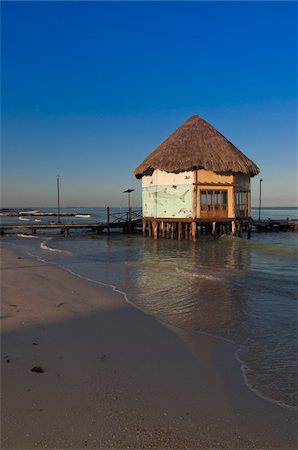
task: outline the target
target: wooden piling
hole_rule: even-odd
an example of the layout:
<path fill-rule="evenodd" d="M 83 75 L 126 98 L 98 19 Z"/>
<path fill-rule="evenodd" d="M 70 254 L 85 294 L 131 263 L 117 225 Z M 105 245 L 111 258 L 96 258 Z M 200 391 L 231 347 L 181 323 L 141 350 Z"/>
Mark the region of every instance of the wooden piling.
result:
<path fill-rule="evenodd" d="M 176 225 L 173 221 L 171 224 L 171 239 L 174 239 L 175 235 L 175 225 Z"/>
<path fill-rule="evenodd" d="M 214 241 L 216 238 L 216 222 L 212 222 L 212 234 Z"/>
<path fill-rule="evenodd" d="M 159 226 L 158 225 L 158 221 L 154 220 L 152 223 L 152 227 L 153 231 L 154 239 L 157 239 L 158 237 L 158 230 Z"/>
<path fill-rule="evenodd" d="M 185 223 L 185 239 L 188 240 L 189 236 L 189 227 L 188 223 Z"/>
<path fill-rule="evenodd" d="M 191 237 L 193 241 L 196 241 L 197 231 L 197 225 L 195 221 L 194 220 L 191 224 Z"/>
<path fill-rule="evenodd" d="M 169 239 L 170 237 L 170 223 L 167 223 L 166 226 L 166 238 Z"/>
<path fill-rule="evenodd" d="M 240 220 L 238 223 L 238 237 L 242 237 L 242 223 Z"/>
<path fill-rule="evenodd" d="M 151 237 L 152 235 L 151 220 L 148 220 L 148 236 Z"/>
<path fill-rule="evenodd" d="M 110 234 L 110 207 L 107 207 L 107 233 Z"/>
<path fill-rule="evenodd" d="M 161 237 L 165 237 L 165 226 L 164 221 L 161 221 L 160 226 L 160 235 Z"/>
<path fill-rule="evenodd" d="M 178 240 L 181 240 L 182 238 L 182 224 L 180 221 L 178 224 Z"/>

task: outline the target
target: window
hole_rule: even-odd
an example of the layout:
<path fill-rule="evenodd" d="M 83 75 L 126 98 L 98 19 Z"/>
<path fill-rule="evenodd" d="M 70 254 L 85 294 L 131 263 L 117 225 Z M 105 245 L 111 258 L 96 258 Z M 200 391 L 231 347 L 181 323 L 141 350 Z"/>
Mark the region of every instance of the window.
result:
<path fill-rule="evenodd" d="M 236 191 L 235 194 L 235 209 L 236 217 L 248 217 L 249 215 L 249 192 L 247 191 Z"/>
<path fill-rule="evenodd" d="M 200 203 L 201 217 L 227 217 L 227 190 L 200 190 Z"/>

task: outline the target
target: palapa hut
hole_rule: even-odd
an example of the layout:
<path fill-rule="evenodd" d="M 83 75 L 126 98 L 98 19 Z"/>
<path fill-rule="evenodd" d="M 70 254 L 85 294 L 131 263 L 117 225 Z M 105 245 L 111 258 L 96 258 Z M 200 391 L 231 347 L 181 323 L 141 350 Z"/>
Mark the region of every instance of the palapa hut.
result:
<path fill-rule="evenodd" d="M 218 131 L 198 115 L 194 115 L 184 123 L 160 145 L 135 169 L 134 173 L 137 178 L 142 178 L 142 195 L 144 232 L 147 226 L 150 236 L 153 228 L 153 234 L 157 237 L 158 231 L 161 235 L 170 234 L 173 238 L 176 233 L 178 238 L 182 238 L 182 233 L 195 239 L 197 226 L 213 229 L 214 235 L 217 223 L 224 227 L 230 227 L 233 233 L 235 229 L 235 222 L 242 223 L 251 217 L 250 177 L 259 174 L 259 168 Z"/>

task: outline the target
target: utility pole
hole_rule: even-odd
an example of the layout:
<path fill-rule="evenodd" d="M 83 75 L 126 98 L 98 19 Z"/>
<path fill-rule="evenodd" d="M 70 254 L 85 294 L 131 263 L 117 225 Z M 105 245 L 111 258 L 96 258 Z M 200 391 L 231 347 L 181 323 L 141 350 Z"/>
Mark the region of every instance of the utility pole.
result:
<path fill-rule="evenodd" d="M 127 193 L 128 195 L 128 218 L 129 226 L 129 230 L 130 232 L 132 228 L 131 215 L 131 206 L 130 195 L 132 191 L 133 193 L 134 189 L 128 189 L 124 191 L 123 192 L 123 193 Z"/>
<path fill-rule="evenodd" d="M 57 192 L 58 208 L 58 223 L 60 223 L 60 177 L 61 176 L 57 175 Z"/>
<path fill-rule="evenodd" d="M 263 181 L 262 177 L 260 180 L 259 187 L 259 216 L 258 220 L 261 220 L 261 184 Z"/>

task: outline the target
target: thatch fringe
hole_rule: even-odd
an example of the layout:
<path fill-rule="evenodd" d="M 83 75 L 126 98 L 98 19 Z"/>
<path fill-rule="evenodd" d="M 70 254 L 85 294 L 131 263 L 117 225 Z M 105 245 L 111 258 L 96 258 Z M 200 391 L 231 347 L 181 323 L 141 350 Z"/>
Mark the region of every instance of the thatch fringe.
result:
<path fill-rule="evenodd" d="M 171 135 L 149 155 L 145 159 L 134 171 L 134 174 L 138 179 L 145 175 L 150 175 L 157 169 L 171 173 L 176 173 L 198 169 L 203 169 L 224 175 L 235 173 L 240 173 L 252 176 L 259 174 L 259 168 L 227 139 L 206 121 L 197 115 L 194 115 L 184 123 Z"/>

